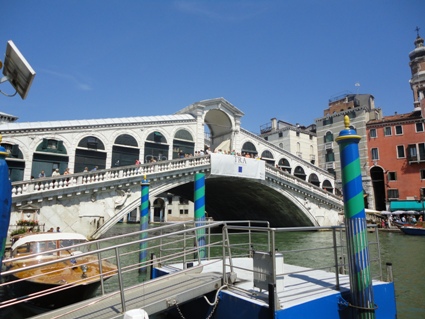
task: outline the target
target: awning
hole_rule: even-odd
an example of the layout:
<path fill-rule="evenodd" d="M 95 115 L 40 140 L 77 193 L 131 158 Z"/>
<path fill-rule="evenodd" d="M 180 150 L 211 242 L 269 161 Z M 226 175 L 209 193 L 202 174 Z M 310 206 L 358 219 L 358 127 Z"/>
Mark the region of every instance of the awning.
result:
<path fill-rule="evenodd" d="M 410 210 L 417 211 L 423 211 L 424 209 L 425 203 L 422 203 L 422 201 L 414 200 L 400 200 L 398 201 L 391 201 L 390 204 L 389 210 L 392 212 L 398 210 L 406 211 Z"/>

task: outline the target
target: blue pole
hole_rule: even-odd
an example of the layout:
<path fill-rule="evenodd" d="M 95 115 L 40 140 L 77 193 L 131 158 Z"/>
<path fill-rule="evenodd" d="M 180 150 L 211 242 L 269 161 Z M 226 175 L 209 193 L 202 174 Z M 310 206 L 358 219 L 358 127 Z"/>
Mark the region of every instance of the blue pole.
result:
<path fill-rule="evenodd" d="M 149 225 L 148 226 L 149 216 L 149 185 L 150 185 L 148 180 L 146 180 L 146 174 L 141 184 L 141 207 L 140 226 L 140 230 L 143 231 L 140 236 L 140 239 L 147 239 L 148 235 L 147 232 Z M 142 266 L 139 270 L 139 273 L 146 273 L 147 269 L 146 264 L 147 266 L 148 254 L 148 242 L 140 242 L 140 253 L 139 260 Z"/>
<path fill-rule="evenodd" d="M 205 174 L 201 173 L 197 173 L 195 176 L 194 199 L 195 219 L 195 225 L 196 227 L 205 225 Z M 197 242 L 199 255 L 200 259 L 206 259 L 206 250 L 205 246 L 206 242 L 205 237 L 205 229 L 200 229 L 196 231 L 196 236 Z"/>
<path fill-rule="evenodd" d="M 0 146 L 0 246 L 0 266 L 4 256 L 7 237 L 8 230 L 10 221 L 11 207 L 12 200 L 11 191 L 11 183 L 9 177 L 9 171 L 7 163 L 5 159 L 8 154 L 4 147 Z M 2 139 L 0 134 L 0 144 Z M 1 266 L 0 271 L 1 273 Z"/>
<path fill-rule="evenodd" d="M 367 229 L 361 172 L 361 168 L 359 156 L 358 144 L 361 138 L 354 129 L 350 129 L 350 121 L 347 115 L 344 118 L 345 129 L 341 131 L 336 140 L 340 148 L 341 170 L 342 176 L 343 194 L 345 221 L 346 227 L 347 249 L 349 268 L 350 285 L 353 305 L 356 313 L 356 318 L 367 319 L 371 319 L 375 318 L 375 309 L 373 291 L 370 269 L 370 262 L 368 246 Z"/>

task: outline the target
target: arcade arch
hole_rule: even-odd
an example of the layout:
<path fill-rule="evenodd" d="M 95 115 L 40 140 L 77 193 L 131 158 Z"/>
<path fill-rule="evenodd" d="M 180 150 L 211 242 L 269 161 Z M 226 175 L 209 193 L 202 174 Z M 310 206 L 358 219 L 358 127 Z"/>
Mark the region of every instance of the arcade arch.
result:
<path fill-rule="evenodd" d="M 269 164 L 273 166 L 275 165 L 275 161 L 273 155 L 270 151 L 266 150 L 264 151 L 263 151 L 261 155 L 261 159 L 266 161 Z"/>
<path fill-rule="evenodd" d="M 106 169 L 106 164 L 107 152 L 106 152 L 104 144 L 101 140 L 94 136 L 87 136 L 80 140 L 77 147 L 75 151 L 75 158 L 74 173 L 83 172 L 86 166 L 90 171 L 97 166 L 99 170 L 100 169 Z"/>
<path fill-rule="evenodd" d="M 59 169 L 60 173 L 62 174 L 68 166 L 69 158 L 67 154 L 67 150 L 63 144 L 63 141 L 54 139 L 44 138 L 38 145 L 33 155 L 31 175 L 35 177 L 43 170 L 45 173 L 46 177 L 50 177 L 54 169 Z"/>
<path fill-rule="evenodd" d="M 331 193 L 333 193 L 333 188 L 331 182 L 328 180 L 324 180 L 322 184 L 322 188 Z"/>
<path fill-rule="evenodd" d="M 308 182 L 316 186 L 320 187 L 320 181 L 318 177 L 315 173 L 313 173 L 309 175 Z"/>
<path fill-rule="evenodd" d="M 9 154 L 6 158 L 6 161 L 8 165 L 9 173 L 9 177 L 11 182 L 24 180 L 23 179 L 25 167 L 25 161 L 23 157 L 23 153 L 22 152 L 17 144 L 2 143 L 2 145 Z"/>
<path fill-rule="evenodd" d="M 175 133 L 173 141 L 173 159 L 179 158 L 181 154 L 189 154 L 194 155 L 195 145 L 193 137 L 191 133 L 185 129 L 180 129 Z"/>
<path fill-rule="evenodd" d="M 233 146 L 233 142 L 232 137 L 234 124 L 228 114 L 221 110 L 217 109 L 212 109 L 207 111 L 204 118 L 204 125 L 208 126 L 204 130 L 209 131 L 210 145 L 211 150 L 220 149 L 224 151 L 230 151 Z"/>
<path fill-rule="evenodd" d="M 253 143 L 252 143 L 248 141 L 243 144 L 241 150 L 241 155 L 243 156 L 247 154 L 248 154 L 252 157 L 255 157 L 258 153 Z"/>
<path fill-rule="evenodd" d="M 306 175 L 304 170 L 301 166 L 297 166 L 294 171 L 294 176 L 295 176 L 303 180 L 306 180 Z"/>
<path fill-rule="evenodd" d="M 291 173 L 291 167 L 289 161 L 285 158 L 283 158 L 279 160 L 278 165 L 281 169 L 289 173 L 290 175 Z"/>
<path fill-rule="evenodd" d="M 162 133 L 158 131 L 154 131 L 147 136 L 144 147 L 144 162 L 147 163 L 153 161 L 169 160 L 168 159 L 169 146 L 165 137 Z"/>
<path fill-rule="evenodd" d="M 140 149 L 139 149 L 137 140 L 132 136 L 128 134 L 121 134 L 116 138 L 113 146 L 112 147 L 112 167 L 115 167 L 132 165 L 139 159 Z"/>

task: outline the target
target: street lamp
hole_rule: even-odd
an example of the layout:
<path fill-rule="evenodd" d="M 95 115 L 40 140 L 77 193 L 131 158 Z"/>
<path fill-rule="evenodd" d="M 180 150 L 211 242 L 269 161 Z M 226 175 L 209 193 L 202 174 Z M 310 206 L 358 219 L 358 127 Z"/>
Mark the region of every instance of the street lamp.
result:
<path fill-rule="evenodd" d="M 27 95 L 32 83 L 36 73 L 15 45 L 10 39 L 7 43 L 3 71 L 4 78 L 3 76 L 0 80 L 0 84 L 9 81 L 16 91 L 13 95 L 8 95 L 0 91 L 0 92 L 9 97 L 14 97 L 18 92 L 22 99 L 25 99 Z M 0 60 L 0 69 L 2 64 Z"/>
<path fill-rule="evenodd" d="M 15 96 L 18 92 L 22 99 L 25 99 L 35 76 L 35 72 L 11 40 L 7 44 L 4 66 L 0 60 L 0 70 L 3 66 L 3 75 L 5 76 L 0 79 L 0 84 L 9 81 L 16 91 L 13 95 L 6 94 L 0 90 L 1 93 L 9 97 Z M 0 134 L 0 200 L 2 204 L 0 208 L 0 264 L 4 256 L 10 218 L 12 199 L 11 182 L 9 178 L 9 171 L 7 163 L 5 159 L 8 154 L 5 149 L 1 144 L 2 139 Z"/>

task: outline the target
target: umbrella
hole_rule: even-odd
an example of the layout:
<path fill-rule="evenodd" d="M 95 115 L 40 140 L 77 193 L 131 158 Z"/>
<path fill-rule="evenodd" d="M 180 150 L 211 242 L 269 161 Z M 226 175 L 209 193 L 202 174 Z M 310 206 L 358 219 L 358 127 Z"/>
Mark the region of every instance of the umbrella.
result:
<path fill-rule="evenodd" d="M 397 211 L 390 212 L 390 214 L 397 215 L 403 214 L 407 214 L 407 211 L 399 210 L 395 210 Z"/>

